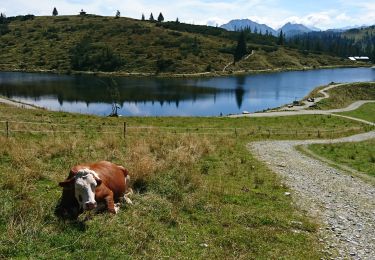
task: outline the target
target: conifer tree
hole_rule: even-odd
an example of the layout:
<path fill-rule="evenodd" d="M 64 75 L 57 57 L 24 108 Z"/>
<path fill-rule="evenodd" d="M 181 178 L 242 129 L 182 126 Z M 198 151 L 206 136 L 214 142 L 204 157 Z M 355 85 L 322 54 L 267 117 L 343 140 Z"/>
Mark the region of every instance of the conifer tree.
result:
<path fill-rule="evenodd" d="M 160 23 L 164 21 L 164 17 L 161 12 L 158 17 L 158 22 L 160 22 Z"/>
<path fill-rule="evenodd" d="M 8 25 L 7 18 L 6 20 L 6 15 L 2 13 L 0 13 L 0 36 L 4 35 L 10 32 Z"/>
<path fill-rule="evenodd" d="M 177 16 L 176 21 L 176 23 L 179 23 L 179 18 Z"/>
<path fill-rule="evenodd" d="M 141 20 L 144 21 L 145 21 L 145 17 L 143 13 L 142 12 L 142 16 Z"/>
<path fill-rule="evenodd" d="M 151 12 L 149 20 L 151 21 L 155 21 L 153 14 Z"/>
<path fill-rule="evenodd" d="M 55 6 L 52 13 L 54 15 L 52 16 L 57 16 L 58 14 L 58 12 Z"/>
<path fill-rule="evenodd" d="M 246 36 L 245 32 L 243 31 L 242 30 L 239 36 L 236 49 L 234 53 L 234 62 L 240 61 L 242 57 L 246 55 L 247 51 Z"/>
<path fill-rule="evenodd" d="M 284 35 L 282 30 L 281 29 L 279 36 L 277 44 L 280 45 L 284 45 Z"/>
<path fill-rule="evenodd" d="M 119 18 L 120 18 L 120 11 L 118 10 L 117 9 L 115 17 L 116 19 Z"/>

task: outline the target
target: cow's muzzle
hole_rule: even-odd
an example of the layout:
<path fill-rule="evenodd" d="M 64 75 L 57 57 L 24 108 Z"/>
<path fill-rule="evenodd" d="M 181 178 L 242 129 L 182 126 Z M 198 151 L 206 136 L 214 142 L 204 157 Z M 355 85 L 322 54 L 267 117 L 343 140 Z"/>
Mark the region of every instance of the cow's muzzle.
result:
<path fill-rule="evenodd" d="M 85 205 L 85 209 L 88 210 L 92 210 L 96 208 L 97 207 L 97 203 L 95 202 L 87 202 Z"/>

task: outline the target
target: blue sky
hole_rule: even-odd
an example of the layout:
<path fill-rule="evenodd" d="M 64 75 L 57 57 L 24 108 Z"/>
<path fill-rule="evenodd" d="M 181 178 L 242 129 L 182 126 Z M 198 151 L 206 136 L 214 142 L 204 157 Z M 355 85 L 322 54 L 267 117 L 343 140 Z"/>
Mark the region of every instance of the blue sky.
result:
<path fill-rule="evenodd" d="M 175 20 L 177 16 L 182 21 L 190 23 L 199 24 L 220 25 L 227 22 L 232 19 L 237 19 L 248 18 L 258 22 L 265 23 L 272 27 L 277 28 L 288 22 L 303 23 L 310 26 L 315 26 L 322 29 L 344 27 L 352 25 L 371 25 L 375 24 L 375 0 L 316 0 L 312 1 L 304 0 L 219 0 L 190 0 L 182 1 L 160 0 L 156 1 L 146 0 L 26 0 L 0 0 L 0 12 L 4 12 L 8 16 L 31 13 L 37 15 L 50 15 L 55 5 L 61 15 L 76 14 L 82 8 L 88 12 L 101 15 L 114 15 L 116 10 L 120 10 L 122 16 L 140 18 L 143 12 L 147 18 L 152 11 L 156 15 L 161 11 L 167 20 Z"/>

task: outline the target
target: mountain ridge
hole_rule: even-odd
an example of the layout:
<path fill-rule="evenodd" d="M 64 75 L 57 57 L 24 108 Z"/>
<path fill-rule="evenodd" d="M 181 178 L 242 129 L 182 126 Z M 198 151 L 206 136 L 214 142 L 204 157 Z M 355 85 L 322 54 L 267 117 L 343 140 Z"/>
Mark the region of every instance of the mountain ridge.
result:
<path fill-rule="evenodd" d="M 271 33 L 272 35 L 276 35 L 277 31 L 269 26 L 265 24 L 260 24 L 249 19 L 234 19 L 236 20 L 232 20 L 227 23 L 220 26 L 220 27 L 229 31 L 236 31 L 245 29 L 249 29 L 253 32 L 258 31 L 256 32 L 261 32 L 262 34 Z"/>
<path fill-rule="evenodd" d="M 317 31 L 330 31 L 345 32 L 352 29 L 358 29 L 371 27 L 367 25 L 358 25 L 348 26 L 340 28 L 331 28 L 326 30 L 322 30 L 314 26 L 308 26 L 304 24 L 300 23 L 296 23 L 288 22 L 281 27 L 277 29 L 273 28 L 266 24 L 261 24 L 251 20 L 252 19 L 233 19 L 219 27 L 231 31 L 237 31 L 250 28 L 253 33 L 255 28 L 257 28 L 257 31 L 263 34 L 267 31 L 275 36 L 279 35 L 280 31 L 283 30 L 283 33 L 288 37 L 292 37 L 301 34 Z"/>

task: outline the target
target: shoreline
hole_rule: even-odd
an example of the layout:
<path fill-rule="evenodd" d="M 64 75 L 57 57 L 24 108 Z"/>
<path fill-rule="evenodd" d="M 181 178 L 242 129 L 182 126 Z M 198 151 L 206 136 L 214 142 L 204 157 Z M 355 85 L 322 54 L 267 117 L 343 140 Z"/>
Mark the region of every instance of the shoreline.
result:
<path fill-rule="evenodd" d="M 293 68 L 276 68 L 272 69 L 252 70 L 228 71 L 229 72 L 217 71 L 210 72 L 188 73 L 158 73 L 160 74 L 153 73 L 131 72 L 106 72 L 84 71 L 60 71 L 56 70 L 36 69 L 14 69 L 0 68 L 0 72 L 10 72 L 33 73 L 40 73 L 60 75 L 89 75 L 103 77 L 121 77 L 128 78 L 132 77 L 137 78 L 161 78 L 163 79 L 168 78 L 172 79 L 179 78 L 214 78 L 236 76 L 240 76 L 262 74 L 277 73 L 281 72 L 302 71 L 319 70 L 328 69 L 351 68 L 374 68 L 372 64 L 354 64 L 352 65 L 334 65 L 313 67 Z"/>

